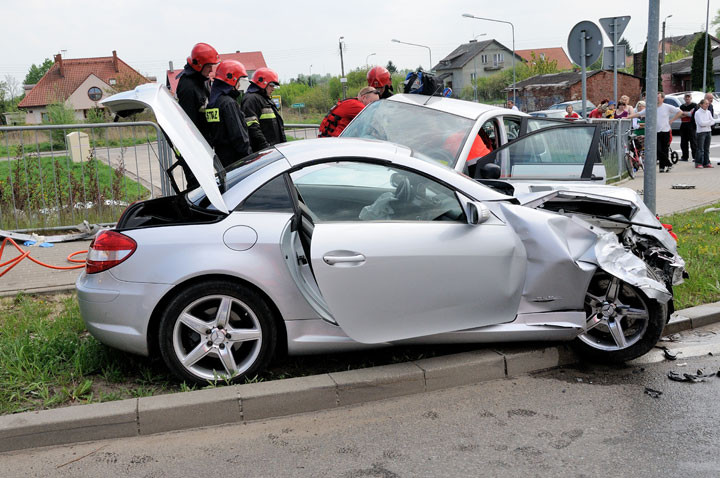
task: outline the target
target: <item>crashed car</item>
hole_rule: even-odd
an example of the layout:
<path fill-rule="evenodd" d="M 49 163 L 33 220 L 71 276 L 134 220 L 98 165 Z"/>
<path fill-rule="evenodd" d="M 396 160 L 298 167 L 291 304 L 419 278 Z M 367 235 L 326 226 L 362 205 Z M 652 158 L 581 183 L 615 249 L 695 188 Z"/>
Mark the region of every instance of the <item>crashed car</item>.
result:
<path fill-rule="evenodd" d="M 163 87 L 150 84 L 112 96 L 102 104 L 112 110 L 152 108 L 165 134 L 199 183 L 199 187 L 175 195 L 134 203 L 122 214 L 115 228 L 99 232 L 90 245 L 86 267 L 76 282 L 81 314 L 90 333 L 108 346 L 143 355 L 159 355 L 180 379 L 198 383 L 221 379 L 236 381 L 260 372 L 281 350 L 291 354 L 336 352 L 408 343 L 436 344 L 558 340 L 571 341 L 583 356 L 605 362 L 625 361 L 643 355 L 656 344 L 665 325 L 672 293 L 656 270 L 624 246 L 613 229 L 600 226 L 578 215 L 558 213 L 557 208 L 523 205 L 516 199 L 398 144 L 370 140 L 334 138 L 285 143 L 241 159 L 221 171 L 214 170 L 213 151 Z"/>
<path fill-rule="evenodd" d="M 671 226 L 661 224 L 634 190 L 605 184 L 605 168 L 598 153 L 600 131 L 597 125 L 531 117 L 521 112 L 455 99 L 417 95 L 395 95 L 388 99 L 373 103 L 364 109 L 343 132 L 341 137 L 372 138 L 390 141 L 411 147 L 414 156 L 439 163 L 470 176 L 499 192 L 515 197 L 525 206 L 579 218 L 605 230 L 615 232 L 621 244 L 645 262 L 671 291 L 673 286 L 681 284 L 687 275 L 674 238 L 668 230 Z M 486 146 L 483 157 L 477 155 L 477 145 L 481 140 Z M 674 311 L 673 301 L 669 302 L 668 315 Z"/>

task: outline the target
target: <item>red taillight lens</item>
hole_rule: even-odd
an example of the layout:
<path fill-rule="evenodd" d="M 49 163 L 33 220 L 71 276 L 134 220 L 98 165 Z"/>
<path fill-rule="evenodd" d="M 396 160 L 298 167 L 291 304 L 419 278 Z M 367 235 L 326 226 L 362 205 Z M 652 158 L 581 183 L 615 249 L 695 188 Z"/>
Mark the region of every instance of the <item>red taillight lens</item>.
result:
<path fill-rule="evenodd" d="M 129 237 L 114 231 L 101 231 L 95 238 L 90 245 L 86 263 L 86 273 L 91 274 L 101 272 L 109 269 L 121 263 L 133 254 L 137 247 L 136 241 Z"/>
<path fill-rule="evenodd" d="M 673 232 L 673 228 L 672 225 L 668 224 L 662 224 L 662 225 L 668 232 L 675 241 L 678 242 L 678 238 L 676 234 Z"/>

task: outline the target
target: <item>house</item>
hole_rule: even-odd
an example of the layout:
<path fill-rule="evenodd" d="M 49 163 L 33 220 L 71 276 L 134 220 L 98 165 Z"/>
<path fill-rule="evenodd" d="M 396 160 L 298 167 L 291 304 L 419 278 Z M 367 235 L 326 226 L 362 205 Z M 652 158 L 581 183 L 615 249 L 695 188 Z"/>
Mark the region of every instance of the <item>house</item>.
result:
<path fill-rule="evenodd" d="M 666 37 L 664 41 L 665 53 L 669 52 L 674 48 L 679 48 L 687 50 L 689 45 L 694 41 L 697 36 L 702 34 L 705 32 L 698 32 L 690 34 L 670 37 Z M 708 36 L 709 40 L 708 45 L 711 48 L 720 46 L 720 39 L 710 34 Z M 663 52 L 663 43 L 662 39 L 659 43 L 658 51 Z M 692 55 L 692 51 L 688 51 L 688 55 Z"/>
<path fill-rule="evenodd" d="M 667 94 L 693 90 L 692 86 L 691 71 L 693 58 L 690 56 L 680 60 L 662 65 L 661 71 L 663 91 Z M 714 47 L 709 53 L 713 59 L 714 91 L 720 91 L 720 47 Z"/>
<path fill-rule="evenodd" d="M 48 119 L 47 110 L 48 105 L 61 101 L 74 109 L 76 119 L 82 121 L 86 118 L 89 110 L 99 107 L 98 102 L 111 94 L 115 88 L 126 89 L 152 81 L 131 67 L 117 56 L 117 52 L 113 51 L 110 57 L 63 59 L 60 53 L 54 56 L 55 63 L 38 82 L 30 90 L 22 101 L 18 104 L 18 108 L 25 111 L 25 124 L 39 124 Z"/>
<path fill-rule="evenodd" d="M 459 46 L 437 64 L 434 68 L 439 78 L 443 80 L 446 86 L 453 88 L 459 94 L 466 86 L 472 86 L 473 79 L 488 76 L 503 70 L 512 68 L 513 51 L 495 40 L 480 41 L 474 40 Z M 524 60 L 516 53 L 515 58 L 516 64 L 520 64 Z"/>
<path fill-rule="evenodd" d="M 219 54 L 221 60 L 236 60 L 241 62 L 245 67 L 249 78 L 252 78 L 253 73 L 260 68 L 267 67 L 263 54 L 259 51 L 245 52 L 236 51 L 235 53 L 223 54 Z M 178 81 L 177 77 L 183 70 L 183 68 L 176 70 L 173 67 L 173 63 L 169 62 L 169 68 L 166 73 L 166 85 L 174 96 Z M 214 71 L 210 73 L 210 78 L 214 78 Z"/>
<path fill-rule="evenodd" d="M 549 62 L 552 61 L 556 61 L 558 71 L 570 70 L 573 68 L 573 64 L 562 47 L 555 47 L 551 48 L 538 48 L 523 50 L 516 50 L 516 54 L 522 57 L 527 62 L 532 62 L 532 53 L 535 53 L 536 58 L 545 60 Z"/>
<path fill-rule="evenodd" d="M 528 112 L 543 110 L 557 103 L 582 99 L 582 72 L 574 71 L 533 76 L 516 84 L 517 106 L 522 110 Z M 613 70 L 596 70 L 587 72 L 587 99 L 598 105 L 602 99 L 611 99 L 613 95 Z M 644 80 L 639 77 L 618 71 L 618 96 L 628 95 L 633 106 L 640 99 L 644 84 Z M 509 93 L 508 98 L 512 98 L 512 88 L 506 88 Z"/>

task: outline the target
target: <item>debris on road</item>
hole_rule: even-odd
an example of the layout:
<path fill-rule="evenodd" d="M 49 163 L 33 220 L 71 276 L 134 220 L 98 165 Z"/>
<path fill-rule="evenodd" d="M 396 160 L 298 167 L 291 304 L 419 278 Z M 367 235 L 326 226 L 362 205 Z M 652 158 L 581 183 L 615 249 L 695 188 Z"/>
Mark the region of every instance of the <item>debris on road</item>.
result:
<path fill-rule="evenodd" d="M 662 391 L 655 390 L 648 387 L 645 387 L 644 393 L 655 399 L 659 398 L 663 393 Z"/>
<path fill-rule="evenodd" d="M 678 353 L 683 353 L 681 352 L 676 352 L 669 349 L 668 347 L 664 346 L 656 346 L 656 348 L 663 350 L 665 359 L 673 361 L 678 359 L 677 358 Z"/>
<path fill-rule="evenodd" d="M 673 371 L 668 372 L 667 376 L 671 380 L 681 382 L 687 382 L 694 383 L 705 382 L 705 379 L 711 377 L 720 377 L 720 371 L 706 374 L 702 369 L 698 369 L 696 374 L 684 373 L 681 374 Z"/>
<path fill-rule="evenodd" d="M 685 184 L 679 183 L 681 184 L 674 184 L 670 187 L 673 189 L 695 189 L 696 186 L 695 185 L 691 185 Z"/>

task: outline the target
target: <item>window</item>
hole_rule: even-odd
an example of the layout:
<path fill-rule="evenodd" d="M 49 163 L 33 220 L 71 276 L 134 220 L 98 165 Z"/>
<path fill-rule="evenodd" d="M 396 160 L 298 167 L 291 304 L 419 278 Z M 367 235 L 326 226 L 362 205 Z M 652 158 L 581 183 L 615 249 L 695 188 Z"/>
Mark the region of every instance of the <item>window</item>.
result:
<path fill-rule="evenodd" d="M 291 173 L 291 178 L 298 191 L 300 199 L 311 212 L 316 222 L 331 221 L 435 221 L 439 220 L 464 221 L 464 213 L 453 191 L 445 186 L 425 177 L 410 171 L 388 166 L 351 161 L 342 161 L 313 165 Z"/>
<path fill-rule="evenodd" d="M 293 212 L 293 207 L 292 203 L 283 174 L 270 181 L 251 194 L 248 198 L 235 209 L 237 211 L 252 211 L 275 212 Z"/>
<path fill-rule="evenodd" d="M 470 76 L 471 83 L 473 83 L 475 82 L 477 78 L 476 73 L 472 72 L 471 71 Z"/>
<path fill-rule="evenodd" d="M 91 87 L 88 91 L 88 96 L 90 100 L 95 101 L 99 101 L 102 97 L 102 92 L 100 88 L 96 87 Z"/>
<path fill-rule="evenodd" d="M 486 54 L 482 54 L 481 57 L 481 63 L 483 64 L 487 64 L 488 60 L 488 55 Z"/>
<path fill-rule="evenodd" d="M 504 53 L 497 53 L 493 55 L 493 58 L 494 66 L 496 66 L 504 62 Z"/>
<path fill-rule="evenodd" d="M 113 86 L 117 83 L 115 78 L 110 78 L 109 81 L 109 85 Z"/>
<path fill-rule="evenodd" d="M 503 119 L 504 124 L 508 143 L 514 140 L 518 137 L 521 127 L 521 121 L 519 117 L 504 116 Z"/>

